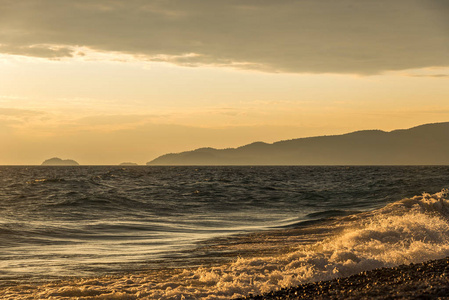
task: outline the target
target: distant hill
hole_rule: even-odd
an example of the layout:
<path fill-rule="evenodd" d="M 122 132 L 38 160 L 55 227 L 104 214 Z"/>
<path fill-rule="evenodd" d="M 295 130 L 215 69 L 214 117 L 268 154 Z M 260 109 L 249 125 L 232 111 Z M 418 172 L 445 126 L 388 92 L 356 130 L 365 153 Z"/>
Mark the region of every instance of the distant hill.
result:
<path fill-rule="evenodd" d="M 78 166 L 79 164 L 79 163 L 73 160 L 68 159 L 64 160 L 60 159 L 60 158 L 55 157 L 44 161 L 41 165 L 52 166 Z"/>
<path fill-rule="evenodd" d="M 119 166 L 138 166 L 138 164 L 136 163 L 128 162 L 124 162 L 119 164 L 121 165 Z"/>
<path fill-rule="evenodd" d="M 147 165 L 449 165 L 449 122 L 441 123 L 427 124 L 404 130 L 396 130 L 389 132 L 378 130 L 371 130 L 359 131 L 341 135 L 312 137 L 281 141 L 270 144 L 261 142 L 254 143 L 237 148 L 224 149 L 220 150 L 212 148 L 202 148 L 191 151 L 174 154 L 167 154 L 159 157 L 147 163 Z"/>

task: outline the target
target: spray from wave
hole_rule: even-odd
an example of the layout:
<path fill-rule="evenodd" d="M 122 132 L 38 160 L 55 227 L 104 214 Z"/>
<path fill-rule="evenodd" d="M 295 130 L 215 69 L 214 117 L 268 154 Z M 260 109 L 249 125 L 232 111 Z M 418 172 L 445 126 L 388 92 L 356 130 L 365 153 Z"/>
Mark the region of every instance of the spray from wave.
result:
<path fill-rule="evenodd" d="M 153 299 L 227 299 L 239 297 L 249 294 L 259 294 L 280 288 L 315 281 L 347 276 L 371 269 L 425 261 L 449 256 L 449 201 L 447 197 L 448 189 L 432 195 L 425 194 L 393 203 L 377 210 L 339 218 L 338 221 L 343 229 L 340 233 L 310 244 L 291 245 L 290 250 L 276 255 L 264 256 L 241 257 L 228 264 L 188 269 L 157 270 L 157 271 L 112 278 L 108 277 L 45 285 L 27 292 L 18 287 L 16 292 L 9 290 L 14 299 L 20 299 L 24 294 L 42 297 L 84 297 L 83 299 L 121 298 L 126 297 L 130 299 L 144 298 Z"/>

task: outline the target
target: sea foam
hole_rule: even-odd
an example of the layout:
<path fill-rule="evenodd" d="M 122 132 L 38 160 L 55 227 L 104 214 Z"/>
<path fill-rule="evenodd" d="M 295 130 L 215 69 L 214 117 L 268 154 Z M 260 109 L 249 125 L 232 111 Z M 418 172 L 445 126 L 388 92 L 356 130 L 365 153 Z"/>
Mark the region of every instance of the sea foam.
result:
<path fill-rule="evenodd" d="M 354 274 L 371 269 L 425 261 L 449 256 L 449 202 L 447 198 L 447 189 L 433 195 L 425 194 L 402 200 L 373 211 L 339 218 L 335 220 L 342 229 L 336 234 L 310 244 L 291 244 L 289 250 L 275 255 L 261 256 L 256 250 L 251 257 L 240 257 L 226 264 L 185 269 L 164 269 L 123 276 L 80 279 L 73 281 L 57 282 L 39 286 L 16 286 L 0 291 L 0 296 L 5 299 L 19 299 L 29 297 L 64 299 L 72 297 L 83 299 L 228 299 L 250 294 L 258 294 L 303 283 L 330 279 Z"/>

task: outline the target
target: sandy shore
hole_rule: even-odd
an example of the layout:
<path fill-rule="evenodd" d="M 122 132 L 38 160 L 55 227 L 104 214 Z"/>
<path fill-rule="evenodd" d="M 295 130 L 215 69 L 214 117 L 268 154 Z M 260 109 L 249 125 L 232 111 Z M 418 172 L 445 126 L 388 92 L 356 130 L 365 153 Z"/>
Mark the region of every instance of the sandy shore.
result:
<path fill-rule="evenodd" d="M 449 257 L 443 259 L 430 261 L 417 264 L 403 265 L 391 268 L 383 268 L 365 272 L 344 278 L 305 284 L 296 287 L 284 289 L 262 295 L 255 296 L 251 295 L 240 299 L 355 299 L 449 299 Z"/>

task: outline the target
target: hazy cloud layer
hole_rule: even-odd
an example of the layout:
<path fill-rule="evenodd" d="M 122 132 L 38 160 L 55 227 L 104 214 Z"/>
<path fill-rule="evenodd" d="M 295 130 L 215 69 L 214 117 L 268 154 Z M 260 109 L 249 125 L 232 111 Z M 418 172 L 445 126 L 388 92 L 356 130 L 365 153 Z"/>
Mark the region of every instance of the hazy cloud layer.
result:
<path fill-rule="evenodd" d="M 449 75 L 447 74 L 427 74 L 425 75 L 408 75 L 411 77 L 427 77 L 440 78 L 444 78 L 449 77 Z"/>
<path fill-rule="evenodd" d="M 210 65 L 230 66 L 274 72 L 304 72 L 319 73 L 326 72 L 370 74 L 384 71 L 449 65 L 449 1 L 443 0 L 284 0 L 280 1 L 266 0 L 98 0 L 94 1 L 50 0 L 0 0 L 0 52 L 4 53 L 53 58 L 75 56 L 74 47 L 82 46 L 102 51 L 115 51 L 136 55 L 143 55 L 147 60 L 164 61 L 187 66 Z"/>
<path fill-rule="evenodd" d="M 44 112 L 39 111 L 22 109 L 10 108 L 4 108 L 0 107 L 0 120 L 10 120 L 27 121 L 31 119 L 40 118 L 45 117 L 46 113 Z"/>

